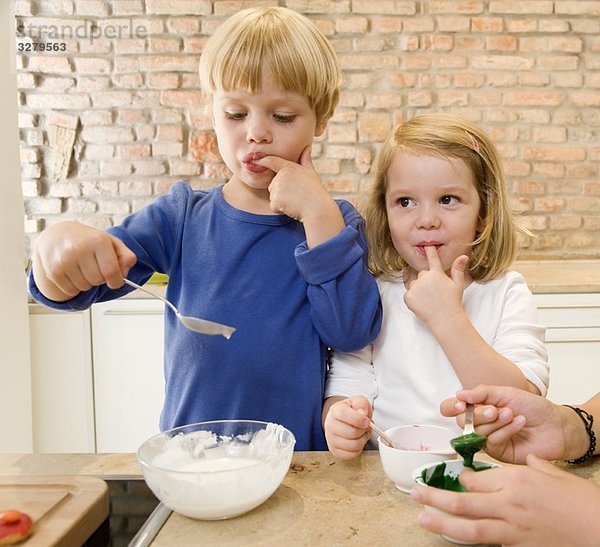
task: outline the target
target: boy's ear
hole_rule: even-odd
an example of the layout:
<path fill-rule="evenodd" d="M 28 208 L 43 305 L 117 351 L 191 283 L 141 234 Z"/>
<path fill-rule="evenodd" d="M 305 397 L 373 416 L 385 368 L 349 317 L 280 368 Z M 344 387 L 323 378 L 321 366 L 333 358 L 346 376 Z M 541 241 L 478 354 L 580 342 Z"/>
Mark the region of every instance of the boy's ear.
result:
<path fill-rule="evenodd" d="M 326 129 L 328 124 L 328 120 L 323 120 L 317 124 L 314 135 L 315 137 L 319 137 L 323 134 Z"/>

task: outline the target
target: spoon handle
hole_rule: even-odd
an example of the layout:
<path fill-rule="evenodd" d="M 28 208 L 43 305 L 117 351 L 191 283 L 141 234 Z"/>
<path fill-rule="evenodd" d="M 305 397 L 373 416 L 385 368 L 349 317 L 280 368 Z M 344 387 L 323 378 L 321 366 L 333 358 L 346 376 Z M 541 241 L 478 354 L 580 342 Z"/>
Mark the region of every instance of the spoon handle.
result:
<path fill-rule="evenodd" d="M 148 294 L 153 297 L 162 301 L 166 304 L 174 311 L 176 315 L 179 315 L 179 311 L 171 302 L 157 294 L 130 280 L 126 278 L 123 278 L 125 284 L 142 291 Z"/>
<path fill-rule="evenodd" d="M 394 440 L 390 437 L 372 421 L 370 421 L 370 426 L 388 445 L 393 448 L 399 448 L 396 444 Z"/>
<path fill-rule="evenodd" d="M 467 402 L 465 413 L 465 423 L 463 431 L 463 435 L 474 433 L 473 419 L 474 411 L 474 405 Z"/>

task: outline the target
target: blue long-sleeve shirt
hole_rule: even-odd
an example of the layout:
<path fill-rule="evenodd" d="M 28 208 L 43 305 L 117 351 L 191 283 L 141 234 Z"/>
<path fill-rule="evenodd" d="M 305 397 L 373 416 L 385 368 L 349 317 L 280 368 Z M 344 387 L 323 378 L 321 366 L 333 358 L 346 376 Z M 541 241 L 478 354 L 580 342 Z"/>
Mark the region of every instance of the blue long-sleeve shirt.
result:
<path fill-rule="evenodd" d="M 309 250 L 306 244 L 303 224 L 285 215 L 258 215 L 235 209 L 224 200 L 220 186 L 208 191 L 193 191 L 187 183 L 177 183 L 170 192 L 108 231 L 124 242 L 139 258 L 127 277 L 142 284 L 155 272 L 168 273 L 167 297 L 185 314 L 237 327 L 231 339 L 197 334 L 185 328 L 167 307 L 165 314 L 165 343 L 164 366 L 166 391 L 160 426 L 162 430 L 200 421 L 224 419 L 252 419 L 280 423 L 292 431 L 297 439 L 296 450 L 326 450 L 321 423 L 321 414 L 328 345 L 343 352 L 357 350 L 374 341 L 380 329 L 382 313 L 377 286 L 367 270 L 363 219 L 348 201 L 338 202 L 346 224 L 345 229 L 333 238 Z M 30 275 L 30 292 L 36 300 L 53 308 L 78 310 L 88 308 L 92 303 L 117 298 L 132 290 L 126 286 L 115 291 L 104 285 L 82 293 L 70 301 L 59 303 L 48 300 L 41 294 Z"/>

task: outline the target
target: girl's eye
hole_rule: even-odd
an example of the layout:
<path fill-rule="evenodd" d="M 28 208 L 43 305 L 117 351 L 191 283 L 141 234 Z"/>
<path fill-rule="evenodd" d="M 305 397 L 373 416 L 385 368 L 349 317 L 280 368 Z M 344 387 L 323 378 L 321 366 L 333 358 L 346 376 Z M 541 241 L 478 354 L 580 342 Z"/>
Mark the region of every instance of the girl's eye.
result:
<path fill-rule="evenodd" d="M 226 119 L 235 120 L 239 120 L 244 119 L 247 114 L 246 112 L 238 111 L 240 112 L 234 111 L 235 112 L 230 111 L 226 111 L 225 113 Z"/>
<path fill-rule="evenodd" d="M 456 196 L 446 195 L 448 196 L 444 196 L 440 199 L 440 203 L 444 205 L 454 205 L 458 204 L 460 200 Z"/>
<path fill-rule="evenodd" d="M 401 207 L 405 208 L 410 206 L 412 201 L 411 199 L 406 197 L 402 197 L 397 200 L 397 202 L 400 206 Z"/>
<path fill-rule="evenodd" d="M 296 118 L 296 115 L 292 114 L 288 115 L 284 114 L 274 114 L 274 119 L 282 123 L 289 123 L 293 122 Z"/>

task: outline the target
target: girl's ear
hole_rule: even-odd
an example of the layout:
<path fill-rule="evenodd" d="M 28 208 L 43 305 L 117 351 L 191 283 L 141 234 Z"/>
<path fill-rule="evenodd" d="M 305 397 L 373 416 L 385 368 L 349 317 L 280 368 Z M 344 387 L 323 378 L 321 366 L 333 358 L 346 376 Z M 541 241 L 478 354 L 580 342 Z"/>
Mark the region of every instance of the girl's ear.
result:
<path fill-rule="evenodd" d="M 323 120 L 317 124 L 314 135 L 315 137 L 319 137 L 323 134 L 327 127 L 328 121 L 329 120 Z"/>

